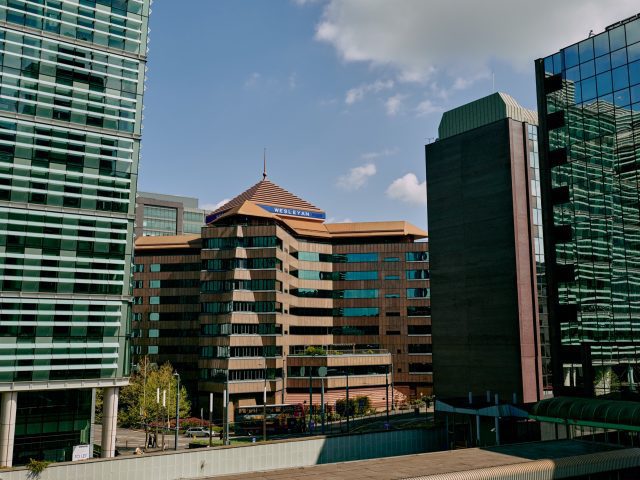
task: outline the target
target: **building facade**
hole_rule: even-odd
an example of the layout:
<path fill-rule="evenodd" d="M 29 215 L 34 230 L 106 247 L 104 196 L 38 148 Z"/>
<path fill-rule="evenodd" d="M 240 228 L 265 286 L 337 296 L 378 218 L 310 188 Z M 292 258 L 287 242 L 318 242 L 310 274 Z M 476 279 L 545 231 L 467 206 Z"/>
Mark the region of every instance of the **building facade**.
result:
<path fill-rule="evenodd" d="M 604 32 L 562 49 L 557 53 L 536 61 L 538 104 L 540 115 L 540 150 L 545 248 L 553 353 L 554 390 L 566 395 L 637 395 L 640 370 L 640 213 L 638 174 L 640 139 L 640 19 L 636 16 L 609 26 Z"/>
<path fill-rule="evenodd" d="M 136 217 L 135 234 L 136 238 L 143 236 L 164 236 L 190 234 L 198 234 L 205 223 L 205 211 L 198 208 L 198 198 L 162 194 L 143 192 L 138 192 L 136 199 Z"/>
<path fill-rule="evenodd" d="M 104 387 L 104 413 L 103 456 L 113 455 L 118 387 L 127 384 L 130 361 L 128 340 L 131 296 L 130 269 L 133 246 L 133 228 L 147 44 L 149 0 L 32 1 L 14 0 L 0 2 L 0 281 L 0 466 L 29 462 L 29 458 L 70 461 L 73 445 L 91 443 L 94 387 Z"/>
<path fill-rule="evenodd" d="M 269 403 L 306 403 L 309 398 L 309 383 L 319 404 L 320 392 L 324 382 L 325 402 L 331 405 L 344 396 L 347 380 L 352 395 L 367 395 L 378 409 L 395 400 L 397 406 L 408 399 L 432 393 L 428 244 L 417 240 L 427 237 L 425 232 L 404 222 L 324 224 L 324 212 L 265 179 L 209 215 L 202 237 L 140 238 L 136 246 L 136 305 L 134 306 L 134 327 L 141 331 L 134 340 L 136 355 L 150 354 L 150 358 L 161 363 L 173 346 L 182 341 L 169 332 L 165 336 L 162 321 L 164 312 L 175 312 L 181 318 L 186 310 L 192 313 L 194 305 L 177 303 L 190 294 L 186 290 L 175 290 L 177 277 L 188 274 L 164 273 L 177 269 L 171 264 L 193 262 L 185 257 L 178 260 L 179 251 L 192 258 L 186 246 L 201 241 L 200 263 L 195 270 L 199 273 L 199 329 L 184 345 L 198 345 L 198 360 L 191 367 L 198 374 L 198 394 L 202 400 L 214 393 L 216 414 L 220 414 L 222 391 L 228 389 L 232 405 L 261 405 L 265 386 Z M 150 290 L 151 282 L 171 277 L 171 290 Z M 174 313 L 166 313 L 166 322 L 173 322 Z"/>
<path fill-rule="evenodd" d="M 428 197 L 431 263 L 435 395 L 441 399 L 484 395 L 487 390 L 499 395 L 505 402 L 538 401 L 543 393 L 543 368 L 541 342 L 545 344 L 546 304 L 544 284 L 540 280 L 543 264 L 538 169 L 537 114 L 522 107 L 511 97 L 502 93 L 497 93 L 444 113 L 439 128 L 439 140 L 426 146 L 427 188 Z"/>

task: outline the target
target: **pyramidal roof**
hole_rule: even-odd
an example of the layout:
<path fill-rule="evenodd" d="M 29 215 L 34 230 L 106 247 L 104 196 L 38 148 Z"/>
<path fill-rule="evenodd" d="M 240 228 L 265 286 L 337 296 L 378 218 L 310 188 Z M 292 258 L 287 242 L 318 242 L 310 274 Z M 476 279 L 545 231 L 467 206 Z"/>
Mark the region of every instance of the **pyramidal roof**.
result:
<path fill-rule="evenodd" d="M 208 216 L 208 222 L 220 216 L 226 212 L 242 205 L 248 201 L 253 203 L 272 213 L 284 215 L 300 216 L 301 211 L 314 213 L 313 218 L 318 219 L 324 219 L 325 212 L 307 201 L 302 199 L 267 179 L 264 178 L 257 183 L 228 202 L 218 208 Z"/>

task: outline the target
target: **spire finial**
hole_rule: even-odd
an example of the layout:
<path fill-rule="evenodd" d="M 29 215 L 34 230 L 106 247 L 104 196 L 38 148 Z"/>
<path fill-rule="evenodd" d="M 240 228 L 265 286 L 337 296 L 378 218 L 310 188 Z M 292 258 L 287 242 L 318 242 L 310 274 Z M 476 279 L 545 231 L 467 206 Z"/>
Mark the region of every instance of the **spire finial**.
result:
<path fill-rule="evenodd" d="M 266 168 L 266 146 L 263 151 L 263 181 L 266 180 L 267 175 Z"/>

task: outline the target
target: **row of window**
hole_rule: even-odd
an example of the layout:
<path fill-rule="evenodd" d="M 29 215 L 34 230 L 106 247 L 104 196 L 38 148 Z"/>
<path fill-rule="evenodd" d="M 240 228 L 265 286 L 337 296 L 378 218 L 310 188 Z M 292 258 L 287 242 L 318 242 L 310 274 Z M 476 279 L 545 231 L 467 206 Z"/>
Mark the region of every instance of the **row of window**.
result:
<path fill-rule="evenodd" d="M 299 251 L 291 254 L 300 260 L 318 262 L 341 263 L 379 262 L 379 254 L 374 252 L 364 253 L 356 253 L 330 254 L 314 252 Z M 427 262 L 429 257 L 427 252 L 405 252 L 405 260 L 408 262 L 420 261 L 421 262 Z M 384 262 L 396 262 L 400 260 L 399 257 L 385 257 Z"/>
<path fill-rule="evenodd" d="M 211 293 L 228 292 L 238 290 L 261 291 L 282 291 L 282 282 L 272 279 L 255 279 L 253 280 L 223 280 L 203 281 L 201 284 L 201 292 L 206 293 Z"/>
<path fill-rule="evenodd" d="M 267 323 L 251 324 L 227 324 L 202 324 L 200 334 L 207 336 L 217 336 L 240 335 L 278 335 L 282 334 L 282 325 L 280 324 Z"/>
<path fill-rule="evenodd" d="M 282 312 L 282 304 L 278 302 L 270 301 L 244 302 L 240 301 L 235 301 L 231 302 L 220 302 L 202 303 L 202 313 L 209 314 L 225 314 L 235 312 L 271 313 Z"/>
<path fill-rule="evenodd" d="M 282 269 L 282 262 L 278 259 L 274 257 L 268 257 L 266 258 L 243 258 L 221 259 L 208 259 L 202 261 L 202 269 L 209 271 L 228 271 L 236 269 Z"/>
<path fill-rule="evenodd" d="M 149 312 L 147 317 L 148 321 L 162 321 L 185 322 L 197 322 L 199 318 L 199 312 Z M 134 312 L 132 315 L 133 321 L 145 321 L 144 313 L 140 312 Z"/>
<path fill-rule="evenodd" d="M 38 279 L 33 281 L 27 280 L 23 280 L 21 277 L 16 279 L 4 278 L 1 285 L 3 291 L 22 292 L 28 293 L 45 292 L 49 293 L 70 294 L 70 293 L 81 294 L 120 295 L 125 294 L 123 291 L 123 281 L 116 285 L 109 285 L 93 283 L 87 283 L 87 281 L 82 279 L 73 279 L 68 283 Z"/>
<path fill-rule="evenodd" d="M 143 34 L 141 31 L 142 25 L 138 23 L 138 31 L 128 29 L 124 26 L 116 25 L 126 21 L 119 17 L 111 16 L 108 24 L 92 20 L 86 16 L 93 11 L 77 7 L 78 14 L 74 15 L 61 11 L 63 5 L 68 9 L 73 7 L 67 3 L 51 2 L 47 5 L 55 5 L 55 7 L 44 8 L 18 0 L 8 0 L 8 6 L 0 6 L 0 20 L 87 42 L 91 42 L 106 47 L 118 49 L 137 54 L 145 54 L 141 50 Z"/>
<path fill-rule="evenodd" d="M 271 380 L 278 378 L 282 378 L 283 369 L 275 369 L 271 368 L 263 369 L 253 369 L 231 370 L 211 368 L 213 369 L 201 369 L 199 372 L 199 378 L 202 380 L 210 380 L 215 382 L 238 381 L 249 381 L 262 380 L 266 379 Z"/>
<path fill-rule="evenodd" d="M 225 346 L 203 346 L 200 351 L 200 356 L 204 358 L 232 358 L 255 357 L 278 357 L 282 356 L 282 346 L 237 346 L 233 347 Z"/>
<path fill-rule="evenodd" d="M 200 270 L 200 263 L 178 263 L 160 264 L 154 263 L 152 264 L 148 264 L 149 272 L 155 273 L 160 272 L 191 272 Z M 141 273 L 145 271 L 145 264 L 134 264 L 133 269 L 133 273 Z"/>
<path fill-rule="evenodd" d="M 166 279 L 164 280 L 149 280 L 148 284 L 150 288 L 154 289 L 159 288 L 199 288 L 201 283 L 199 279 Z M 144 288 L 142 280 L 139 280 L 137 284 L 133 288 Z"/>
<path fill-rule="evenodd" d="M 379 294 L 379 289 L 358 289 L 336 290 L 325 290 L 306 288 L 290 289 L 291 296 L 292 295 L 305 298 L 323 298 L 346 299 L 357 299 L 378 298 Z"/>
<path fill-rule="evenodd" d="M 273 247 L 282 248 L 282 241 L 278 238 L 274 236 L 257 236 L 255 237 L 226 237 L 222 238 L 218 237 L 214 238 L 203 238 L 203 249 L 223 249 L 246 248 L 268 248 Z"/>
<path fill-rule="evenodd" d="M 124 79 L 135 84 L 131 92 L 136 92 L 135 83 L 137 83 L 140 64 L 138 60 L 123 56 L 76 45 L 64 41 L 64 39 L 58 40 L 12 30 L 3 30 L 0 34 L 0 43 L 6 52 L 46 64 L 54 64 L 58 63 L 73 71 L 84 72 L 90 71 L 106 78 L 117 78 Z"/>
<path fill-rule="evenodd" d="M 329 327 L 321 326 L 295 326 L 293 325 L 289 327 L 289 335 L 350 335 L 354 336 L 371 335 L 379 335 L 379 328 L 377 325 L 357 326 L 333 326 Z"/>
<path fill-rule="evenodd" d="M 177 208 L 160 207 L 156 206 L 144 205 L 143 213 L 144 219 L 151 218 L 158 219 L 171 220 L 175 223 L 177 220 Z"/>
<path fill-rule="evenodd" d="M 324 376 L 331 377 L 351 375 L 353 376 L 364 375 L 385 375 L 391 371 L 391 365 L 366 365 L 364 366 L 356 366 L 344 367 L 340 366 L 327 368 Z M 307 378 L 311 376 L 316 378 L 320 377 L 318 367 L 304 367 L 296 366 L 287 368 L 288 373 L 288 377 L 295 378 Z"/>
<path fill-rule="evenodd" d="M 378 271 L 374 270 L 370 271 L 357 271 L 335 272 L 325 272 L 313 270 L 292 270 L 290 275 L 305 280 L 322 280 L 345 281 L 368 280 L 378 280 Z"/>
<path fill-rule="evenodd" d="M 52 256 L 76 256 L 88 258 L 94 258 L 117 259 L 121 260 L 125 259 L 126 244 L 116 244 L 104 242 L 65 240 L 43 236 L 29 236 L 7 235 L 0 234 L 0 247 L 5 247 L 7 252 L 19 254 L 24 254 L 26 250 L 34 249 L 41 250 L 43 254 Z M 61 252 L 66 252 L 62 255 Z"/>
<path fill-rule="evenodd" d="M 380 309 L 376 307 L 330 308 L 319 308 L 297 307 L 291 307 L 290 310 L 291 315 L 301 316 L 332 317 L 374 317 L 379 316 Z"/>

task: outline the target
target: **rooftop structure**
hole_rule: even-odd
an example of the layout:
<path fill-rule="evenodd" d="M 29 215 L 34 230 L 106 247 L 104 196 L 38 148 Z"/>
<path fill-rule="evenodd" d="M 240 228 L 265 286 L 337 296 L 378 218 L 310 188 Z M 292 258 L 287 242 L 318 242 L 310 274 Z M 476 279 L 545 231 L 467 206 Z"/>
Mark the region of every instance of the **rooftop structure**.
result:
<path fill-rule="evenodd" d="M 205 221 L 205 211 L 198 207 L 198 198 L 146 192 L 138 192 L 136 199 L 136 216 L 135 237 L 192 234 L 200 233 Z"/>

